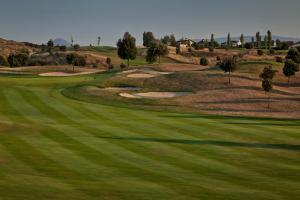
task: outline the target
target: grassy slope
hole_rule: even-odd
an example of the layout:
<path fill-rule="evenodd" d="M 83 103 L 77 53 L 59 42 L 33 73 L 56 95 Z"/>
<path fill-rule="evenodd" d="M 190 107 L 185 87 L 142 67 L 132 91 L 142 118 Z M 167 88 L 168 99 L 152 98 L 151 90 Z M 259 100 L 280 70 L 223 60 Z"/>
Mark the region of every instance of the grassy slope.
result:
<path fill-rule="evenodd" d="M 300 194 L 300 148 L 299 121 L 240 118 L 230 118 L 137 110 L 93 104 L 71 100 L 61 95 L 60 91 L 66 87 L 80 82 L 93 80 L 92 76 L 60 78 L 9 77 L 0 76 L 0 197 L 4 199 L 141 199 L 255 199 L 298 199 Z M 103 79 L 105 75 L 99 75 L 95 81 Z"/>

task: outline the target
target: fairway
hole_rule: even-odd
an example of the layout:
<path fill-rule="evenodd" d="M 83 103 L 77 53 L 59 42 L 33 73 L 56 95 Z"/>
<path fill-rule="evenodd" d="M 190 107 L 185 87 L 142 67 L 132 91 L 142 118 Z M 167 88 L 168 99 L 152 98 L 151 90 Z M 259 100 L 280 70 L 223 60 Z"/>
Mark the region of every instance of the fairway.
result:
<path fill-rule="evenodd" d="M 203 199 L 250 200 L 287 200 L 300 199 L 300 120 L 262 119 L 179 113 L 153 111 L 97 104 L 74 100 L 63 95 L 62 90 L 80 83 L 100 81 L 106 78 L 105 74 L 74 77 L 65 77 L 59 78 L 27 76 L 0 76 L 0 199 L 33 199 L 61 199 L 148 200 L 152 199 L 171 200 Z"/>

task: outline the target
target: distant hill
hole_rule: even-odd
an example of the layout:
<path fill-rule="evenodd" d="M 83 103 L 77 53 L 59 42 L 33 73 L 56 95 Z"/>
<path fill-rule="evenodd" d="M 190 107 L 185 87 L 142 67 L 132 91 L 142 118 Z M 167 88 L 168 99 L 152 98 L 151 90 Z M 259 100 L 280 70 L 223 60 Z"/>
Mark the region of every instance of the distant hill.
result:
<path fill-rule="evenodd" d="M 8 40 L 0 38 L 0 55 L 7 57 L 10 53 L 19 53 L 23 51 L 25 49 L 29 50 L 30 53 L 38 52 L 40 47 L 39 46 L 39 45 L 34 44 L 27 42 L 19 42 L 11 40 Z"/>
<path fill-rule="evenodd" d="M 300 41 L 300 38 L 296 38 L 283 36 L 278 36 L 274 35 L 273 37 L 272 35 L 273 40 L 275 40 L 279 39 L 281 41 L 292 41 L 296 42 Z M 227 41 L 227 37 L 222 37 L 224 38 L 218 38 L 214 39 L 219 43 L 222 43 Z M 244 36 L 245 42 L 251 42 L 251 38 L 254 37 L 256 41 L 256 39 L 255 36 Z M 233 37 L 230 39 L 238 41 L 240 38 L 240 36 L 236 37 Z M 262 36 L 262 40 L 264 39 L 263 37 L 265 36 Z"/>
<path fill-rule="evenodd" d="M 58 39 L 53 40 L 54 46 L 67 46 L 67 47 L 72 45 L 67 41 L 66 40 L 61 38 L 56 38 Z"/>

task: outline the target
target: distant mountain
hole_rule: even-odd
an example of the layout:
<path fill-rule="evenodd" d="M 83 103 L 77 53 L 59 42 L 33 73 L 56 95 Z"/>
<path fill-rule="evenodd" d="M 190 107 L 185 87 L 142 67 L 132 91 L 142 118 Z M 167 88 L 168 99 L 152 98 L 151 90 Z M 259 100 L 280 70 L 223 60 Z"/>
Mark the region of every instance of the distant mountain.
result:
<path fill-rule="evenodd" d="M 72 45 L 64 39 L 60 38 L 56 38 L 58 39 L 53 40 L 54 46 L 67 46 L 67 47 Z"/>
<path fill-rule="evenodd" d="M 281 41 L 292 41 L 296 42 L 300 41 L 300 38 L 296 38 L 283 36 L 278 36 L 274 35 L 273 37 L 272 35 L 273 40 L 275 40 L 279 39 Z M 218 38 L 214 39 L 219 43 L 222 43 L 227 41 L 227 37 L 222 37 L 224 38 Z M 251 38 L 254 37 L 255 41 L 256 39 L 256 37 L 255 36 L 244 36 L 245 43 L 246 42 L 251 42 Z M 241 38 L 239 36 L 237 37 L 232 37 L 231 40 L 233 40 L 237 41 Z M 264 36 L 262 36 L 262 41 L 264 40 Z"/>

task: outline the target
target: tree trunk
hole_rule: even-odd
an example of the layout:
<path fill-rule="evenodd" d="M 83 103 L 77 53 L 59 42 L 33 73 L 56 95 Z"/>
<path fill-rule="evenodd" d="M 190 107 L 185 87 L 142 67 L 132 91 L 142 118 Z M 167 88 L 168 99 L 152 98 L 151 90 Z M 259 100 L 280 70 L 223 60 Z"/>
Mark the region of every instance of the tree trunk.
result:
<path fill-rule="evenodd" d="M 288 87 L 290 87 L 290 76 L 288 76 Z"/>
<path fill-rule="evenodd" d="M 231 84 L 231 72 L 229 70 L 229 84 Z"/>
<path fill-rule="evenodd" d="M 129 68 L 130 63 L 129 59 L 127 59 L 127 65 Z"/>
<path fill-rule="evenodd" d="M 161 57 L 159 56 L 158 55 L 159 59 L 159 66 L 161 63 Z"/>
<path fill-rule="evenodd" d="M 75 71 L 75 66 L 73 64 L 73 74 Z"/>

